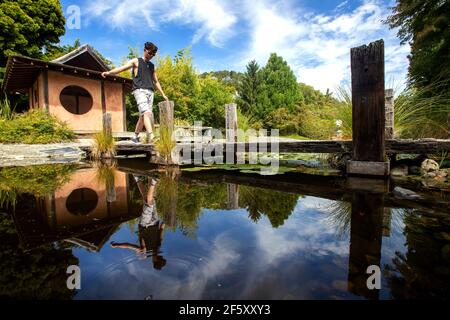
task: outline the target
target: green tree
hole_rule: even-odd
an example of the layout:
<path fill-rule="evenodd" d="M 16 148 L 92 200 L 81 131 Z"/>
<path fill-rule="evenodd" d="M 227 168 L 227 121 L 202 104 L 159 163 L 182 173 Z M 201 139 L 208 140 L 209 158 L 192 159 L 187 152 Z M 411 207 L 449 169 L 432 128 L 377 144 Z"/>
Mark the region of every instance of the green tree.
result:
<path fill-rule="evenodd" d="M 290 112 L 295 112 L 296 107 L 301 99 L 295 74 L 284 59 L 276 54 L 272 53 L 265 67 L 261 69 L 261 75 L 262 87 L 261 91 L 258 95 L 257 104 L 257 114 L 260 119 L 263 119 L 272 111 L 279 108 L 285 108 Z"/>
<path fill-rule="evenodd" d="M 158 59 L 157 64 L 157 72 L 159 80 L 166 94 L 175 104 L 175 117 L 180 119 L 193 120 L 193 112 L 196 107 L 195 104 L 196 97 L 200 91 L 199 77 L 193 66 L 191 53 L 189 49 L 180 50 L 173 60 L 169 55 Z M 155 105 L 163 100 L 161 96 L 158 93 L 155 98 Z"/>
<path fill-rule="evenodd" d="M 224 105 L 233 102 L 233 87 L 225 85 L 212 77 L 207 77 L 200 80 L 200 90 L 195 100 L 195 107 L 193 110 L 192 115 L 193 119 L 203 121 L 203 125 L 210 126 L 217 128 L 221 128 L 225 127 L 225 114 Z"/>
<path fill-rule="evenodd" d="M 450 92 L 450 53 L 450 1 L 446 0 L 397 0 L 396 5 L 393 9 L 393 14 L 386 20 L 392 28 L 399 28 L 398 35 L 403 44 L 409 42 L 411 46 L 411 50 L 409 72 L 409 81 L 410 85 L 418 87 L 424 87 L 442 80 L 446 80 L 444 85 L 435 86 L 437 94 Z"/>
<path fill-rule="evenodd" d="M 49 61 L 56 59 L 81 47 L 81 43 L 80 39 L 76 39 L 73 45 L 66 45 L 62 46 L 56 45 L 51 45 L 47 46 L 44 58 L 45 59 Z"/>
<path fill-rule="evenodd" d="M 42 50 L 54 44 L 59 42 L 59 37 L 65 34 L 65 20 L 60 2 L 57 0 L 4 0 L 0 2 L 0 66 L 6 65 L 7 56 L 16 53 L 32 57 L 39 58 L 43 56 Z"/>
<path fill-rule="evenodd" d="M 252 60 L 247 66 L 246 71 L 243 75 L 238 87 L 239 106 L 244 114 L 248 116 L 250 120 L 257 114 L 257 101 L 258 95 L 261 90 L 261 79 L 260 68 L 256 61 Z"/>

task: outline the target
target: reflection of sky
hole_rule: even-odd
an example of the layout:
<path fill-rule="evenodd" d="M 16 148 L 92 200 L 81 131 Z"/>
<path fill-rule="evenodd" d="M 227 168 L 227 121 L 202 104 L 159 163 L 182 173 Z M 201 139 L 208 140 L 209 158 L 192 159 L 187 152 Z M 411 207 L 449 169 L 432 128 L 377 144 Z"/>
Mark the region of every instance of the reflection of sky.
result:
<path fill-rule="evenodd" d="M 77 293 L 77 299 L 143 299 L 151 295 L 154 299 L 291 299 L 359 298 L 347 292 L 349 234 L 338 237 L 336 227 L 326 222 L 328 216 L 324 213 L 332 201 L 310 197 L 300 198 L 292 214 L 282 227 L 274 229 L 265 215 L 258 223 L 251 222 L 245 209 L 230 211 L 205 209 L 199 221 L 196 240 L 185 237 L 179 231 L 175 232 L 166 231 L 162 246 L 163 256 L 168 262 L 162 270 L 153 269 L 151 259 L 139 260 L 134 252 L 126 249 L 112 249 L 108 242 L 97 255 L 78 248 L 73 253 L 79 258 L 82 275 L 82 290 Z M 108 241 L 138 243 L 137 235 L 125 224 Z M 392 257 L 396 242 L 401 240 L 401 233 L 394 231 L 394 239 L 389 239 L 383 249 L 388 257 Z"/>

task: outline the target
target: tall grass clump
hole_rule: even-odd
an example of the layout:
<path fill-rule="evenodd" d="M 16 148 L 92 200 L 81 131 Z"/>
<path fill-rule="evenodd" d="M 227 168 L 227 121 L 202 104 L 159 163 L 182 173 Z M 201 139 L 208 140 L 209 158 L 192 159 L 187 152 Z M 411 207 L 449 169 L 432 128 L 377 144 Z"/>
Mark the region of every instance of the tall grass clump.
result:
<path fill-rule="evenodd" d="M 396 138 L 407 138 L 411 139 L 426 138 L 450 138 L 450 93 L 442 94 L 434 94 L 440 91 L 436 89 L 446 84 L 449 80 L 445 80 L 419 89 L 413 88 L 408 88 L 399 94 L 394 103 L 394 134 Z M 342 129 L 345 137 L 351 138 L 352 134 L 352 97 L 351 88 L 347 87 L 338 87 L 338 96 L 342 104 L 338 106 L 336 116 L 339 119 L 343 121 Z"/>
<path fill-rule="evenodd" d="M 11 107 L 11 106 L 10 102 L 8 98 L 5 93 L 4 99 L 0 100 L 0 117 L 1 119 L 10 120 L 12 119 L 15 107 Z"/>
<path fill-rule="evenodd" d="M 48 112 L 40 110 L 33 110 L 23 114 L 12 115 L 10 119 L 0 118 L 0 143 L 8 143 L 17 144 L 21 143 L 26 144 L 45 144 L 71 141 L 75 138 L 75 134 L 69 129 L 66 123 L 60 121 L 55 117 L 49 114 Z"/>
<path fill-rule="evenodd" d="M 116 149 L 115 142 L 114 138 L 111 133 L 109 133 L 102 131 L 93 135 L 93 141 L 92 156 L 95 160 L 106 159 L 110 159 L 116 157 Z"/>
<path fill-rule="evenodd" d="M 159 138 L 155 143 L 156 149 L 166 162 L 166 163 L 170 164 L 172 160 L 171 157 L 172 150 L 175 148 L 176 144 L 172 137 L 171 130 L 170 131 L 167 125 L 161 125 L 160 127 L 159 134 Z"/>

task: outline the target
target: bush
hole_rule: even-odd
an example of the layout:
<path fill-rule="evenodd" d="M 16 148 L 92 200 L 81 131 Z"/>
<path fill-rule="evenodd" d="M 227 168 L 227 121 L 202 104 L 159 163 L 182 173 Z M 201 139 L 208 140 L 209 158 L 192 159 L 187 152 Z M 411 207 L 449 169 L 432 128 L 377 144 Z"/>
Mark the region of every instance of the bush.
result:
<path fill-rule="evenodd" d="M 38 110 L 33 110 L 26 113 L 13 116 L 11 120 L 0 119 L 0 143 L 6 143 L 41 144 L 54 143 L 71 141 L 75 138 L 75 134 L 70 130 L 68 128 L 66 124 L 44 111 Z"/>

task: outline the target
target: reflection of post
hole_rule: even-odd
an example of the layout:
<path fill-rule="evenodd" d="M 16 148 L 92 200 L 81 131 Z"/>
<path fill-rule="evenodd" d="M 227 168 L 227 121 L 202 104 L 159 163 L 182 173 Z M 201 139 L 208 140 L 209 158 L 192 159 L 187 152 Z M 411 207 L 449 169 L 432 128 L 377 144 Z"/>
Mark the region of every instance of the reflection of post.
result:
<path fill-rule="evenodd" d="M 367 280 L 371 274 L 367 274 L 367 268 L 372 265 L 380 267 L 381 255 L 383 212 L 384 214 L 383 201 L 383 194 L 354 193 L 352 200 L 352 211 L 351 222 L 350 245 L 348 281 L 348 290 L 357 295 L 363 296 L 369 299 L 379 299 L 379 290 L 375 289 L 371 290 L 367 287 Z"/>
<path fill-rule="evenodd" d="M 392 209 L 390 208 L 384 208 L 383 223 L 383 230 L 382 235 L 385 237 L 389 237 L 390 235 L 391 227 Z"/>
<path fill-rule="evenodd" d="M 227 184 L 227 209 L 230 210 L 234 210 L 239 209 L 239 185 L 235 184 Z"/>
<path fill-rule="evenodd" d="M 165 185 L 167 188 L 166 192 L 167 192 L 170 198 L 167 210 L 164 215 L 164 221 L 167 226 L 171 228 L 176 228 L 177 224 L 177 218 L 176 220 L 177 213 L 178 191 L 178 183 L 177 178 L 180 173 L 179 168 L 169 168 L 166 172 L 166 177 L 163 179 L 167 181 Z"/>
<path fill-rule="evenodd" d="M 115 184 L 114 169 L 111 169 L 111 172 L 108 172 L 108 175 L 106 181 L 106 199 L 108 203 L 111 203 L 116 201 L 116 191 Z"/>

